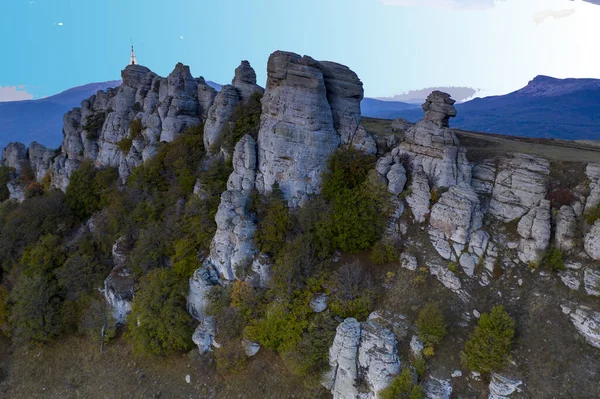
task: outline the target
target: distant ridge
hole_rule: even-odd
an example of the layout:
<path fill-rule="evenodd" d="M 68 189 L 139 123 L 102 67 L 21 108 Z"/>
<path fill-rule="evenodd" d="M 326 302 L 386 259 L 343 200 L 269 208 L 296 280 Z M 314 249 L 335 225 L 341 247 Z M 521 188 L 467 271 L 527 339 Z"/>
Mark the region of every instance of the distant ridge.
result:
<path fill-rule="evenodd" d="M 72 88 L 55 95 L 41 99 L 0 103 L 0 148 L 4 147 L 10 142 L 19 141 L 29 145 L 33 140 L 50 147 L 58 147 L 62 140 L 63 115 L 74 107 L 79 107 L 82 101 L 101 90 L 104 91 L 112 87 L 117 87 L 122 84 L 120 80 L 94 83 Z"/>
<path fill-rule="evenodd" d="M 540 75 L 531 80 L 528 85 L 514 92 L 504 95 L 479 98 L 457 105 L 458 116 L 450 121 L 452 127 L 468 130 L 535 138 L 554 138 L 572 140 L 600 140 L 600 79 L 561 79 Z M 403 109 L 387 114 L 389 119 L 400 117 L 412 122 L 418 121 L 423 116 L 422 109 Z M 366 116 L 381 117 L 376 110 L 363 114 Z"/>

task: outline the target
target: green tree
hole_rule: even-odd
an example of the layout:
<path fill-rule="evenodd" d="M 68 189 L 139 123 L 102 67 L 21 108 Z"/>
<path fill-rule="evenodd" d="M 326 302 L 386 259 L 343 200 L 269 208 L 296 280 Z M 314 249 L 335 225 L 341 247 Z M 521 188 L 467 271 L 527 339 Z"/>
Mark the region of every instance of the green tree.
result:
<path fill-rule="evenodd" d="M 500 369 L 506 363 L 510 350 L 512 344 L 515 331 L 515 322 L 506 312 L 502 306 L 497 306 L 492 309 L 490 314 L 485 313 L 481 315 L 477 326 L 468 341 L 466 342 L 464 352 L 461 353 L 462 360 L 469 369 L 485 373 Z"/>
<path fill-rule="evenodd" d="M 556 272 L 561 271 L 565 269 L 563 252 L 559 248 L 551 247 L 546 253 L 542 262 L 544 264 L 551 270 Z"/>
<path fill-rule="evenodd" d="M 277 182 L 275 183 L 270 194 L 267 198 L 266 203 L 259 211 L 259 217 L 258 228 L 255 237 L 256 243 L 261 252 L 276 255 L 284 245 L 286 236 L 291 228 L 291 218 L 281 190 Z"/>
<path fill-rule="evenodd" d="M 429 302 L 419 311 L 418 317 L 416 323 L 419 337 L 425 345 L 431 347 L 438 344 L 445 337 L 447 332 L 445 318 L 438 304 L 437 303 Z"/>
<path fill-rule="evenodd" d="M 97 211 L 108 204 L 108 193 L 116 181 L 118 176 L 117 170 L 109 168 L 97 171 L 91 161 L 84 161 L 77 170 L 72 173 L 66 192 L 66 203 L 74 213 L 82 220 L 87 218 Z"/>
<path fill-rule="evenodd" d="M 194 330 L 193 320 L 186 309 L 186 295 L 188 288 L 187 279 L 180 277 L 168 268 L 154 269 L 140 280 L 139 289 L 135 295 L 129 320 L 130 330 L 128 336 L 132 341 L 135 352 L 143 354 L 159 355 L 166 355 L 189 350 L 193 345 L 191 338 Z"/>

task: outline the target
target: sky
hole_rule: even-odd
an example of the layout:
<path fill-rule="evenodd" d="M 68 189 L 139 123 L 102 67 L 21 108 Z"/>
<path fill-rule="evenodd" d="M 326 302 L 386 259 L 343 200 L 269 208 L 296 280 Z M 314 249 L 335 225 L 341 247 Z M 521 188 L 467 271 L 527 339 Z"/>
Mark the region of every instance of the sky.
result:
<path fill-rule="evenodd" d="M 365 95 L 372 97 L 388 97 L 427 87 L 442 86 L 463 86 L 478 89 L 478 96 L 504 94 L 522 87 L 536 75 L 600 78 L 600 56 L 596 38 L 600 37 L 600 0 L 220 0 L 0 0 L 0 13 L 4 19 L 0 26 L 0 101 L 21 100 L 48 96 L 78 85 L 118 79 L 129 59 L 130 45 L 134 43 L 138 61 L 160 75 L 167 76 L 178 61 L 191 66 L 192 74 L 220 83 L 230 83 L 235 69 L 243 59 L 249 60 L 256 69 L 260 85 L 266 81 L 266 65 L 269 54 L 276 50 L 285 50 L 347 65 L 357 73 L 365 85 Z"/>

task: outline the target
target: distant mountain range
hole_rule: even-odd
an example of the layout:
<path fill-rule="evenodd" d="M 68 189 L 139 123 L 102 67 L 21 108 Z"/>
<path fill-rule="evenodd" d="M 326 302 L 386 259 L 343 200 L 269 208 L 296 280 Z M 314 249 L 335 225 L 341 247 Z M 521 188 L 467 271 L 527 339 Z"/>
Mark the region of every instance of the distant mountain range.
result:
<path fill-rule="evenodd" d="M 56 148 L 60 146 L 62 139 L 63 115 L 74 107 L 79 107 L 82 101 L 101 90 L 119 86 L 121 81 L 118 80 L 100 83 L 94 83 L 69 89 L 59 94 L 41 99 L 34 100 L 7 102 L 0 102 L 0 148 L 4 148 L 9 142 L 19 141 L 29 145 L 32 141 L 36 141 L 46 146 Z"/>
<path fill-rule="evenodd" d="M 476 99 L 457 105 L 458 117 L 451 119 L 451 126 L 460 129 L 537 138 L 556 138 L 576 140 L 600 140 L 600 79 L 557 79 L 545 76 L 536 76 L 526 87 L 509 94 Z M 107 82 L 90 84 L 70 89 L 53 96 L 36 100 L 0 103 L 0 149 L 13 140 L 28 144 L 34 140 L 49 147 L 58 147 L 62 140 L 63 115 L 74 107 L 80 106 L 81 101 L 101 90 L 119 86 L 120 80 Z M 401 117 L 414 123 L 422 118 L 423 112 L 418 104 L 403 102 L 365 98 L 361 105 L 363 116 L 387 119 L 393 119 Z M 208 80 L 207 84 L 220 91 L 221 85 Z"/>
<path fill-rule="evenodd" d="M 546 76 L 537 76 L 525 87 L 509 94 L 476 99 L 457 105 L 458 116 L 450 121 L 452 127 L 460 129 L 536 138 L 557 138 L 573 140 L 600 140 L 600 79 L 558 79 Z M 398 112 L 388 112 L 389 103 L 386 101 L 386 108 L 376 109 L 369 107 L 362 115 L 390 119 L 401 117 L 414 123 L 423 117 L 421 108 L 401 109 L 404 103 L 400 103 Z"/>

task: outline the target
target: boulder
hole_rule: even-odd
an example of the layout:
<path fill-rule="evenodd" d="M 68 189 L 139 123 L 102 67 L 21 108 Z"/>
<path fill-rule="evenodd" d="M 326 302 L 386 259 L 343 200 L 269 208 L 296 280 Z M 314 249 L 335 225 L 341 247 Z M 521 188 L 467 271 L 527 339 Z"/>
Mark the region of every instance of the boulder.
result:
<path fill-rule="evenodd" d="M 588 268 L 584 272 L 584 286 L 587 294 L 593 296 L 600 296 L 600 270 Z"/>
<path fill-rule="evenodd" d="M 211 288 L 219 284 L 219 275 L 209 262 L 205 262 L 203 266 L 195 271 L 189 282 L 189 289 L 187 301 L 188 311 L 193 318 L 199 321 L 205 320 L 205 311 L 208 304 L 206 296 Z"/>
<path fill-rule="evenodd" d="M 412 170 L 410 188 L 409 186 L 410 194 L 405 198 L 411 210 L 416 222 L 421 223 L 425 222 L 426 218 L 430 212 L 431 193 L 427 176 L 421 167 Z"/>
<path fill-rule="evenodd" d="M 424 391 L 426 395 L 427 399 L 450 399 L 453 390 L 451 380 L 440 379 L 430 375 L 426 380 L 424 384 Z"/>
<path fill-rule="evenodd" d="M 522 391 L 518 387 L 524 383 L 520 380 L 508 378 L 492 372 L 491 379 L 489 386 L 489 394 L 488 399 L 508 399 L 513 393 Z"/>
<path fill-rule="evenodd" d="M 246 339 L 242 339 L 242 345 L 246 354 L 248 357 L 252 357 L 256 355 L 259 351 L 261 349 L 261 345 L 259 343 L 250 341 Z"/>
<path fill-rule="evenodd" d="M 192 337 L 192 341 L 196 344 L 201 355 L 208 353 L 210 351 L 213 344 L 216 333 L 216 326 L 215 321 L 213 317 L 206 317 L 197 327 L 194 332 Z"/>
<path fill-rule="evenodd" d="M 328 306 L 328 298 L 327 294 L 322 293 L 315 296 L 310 302 L 310 306 L 312 311 L 316 313 L 320 313 L 326 310 Z"/>
<path fill-rule="evenodd" d="M 397 196 L 403 192 L 406 182 L 407 182 L 406 171 L 402 164 L 393 164 L 390 168 L 386 175 L 388 183 L 388 191 L 392 194 Z"/>

